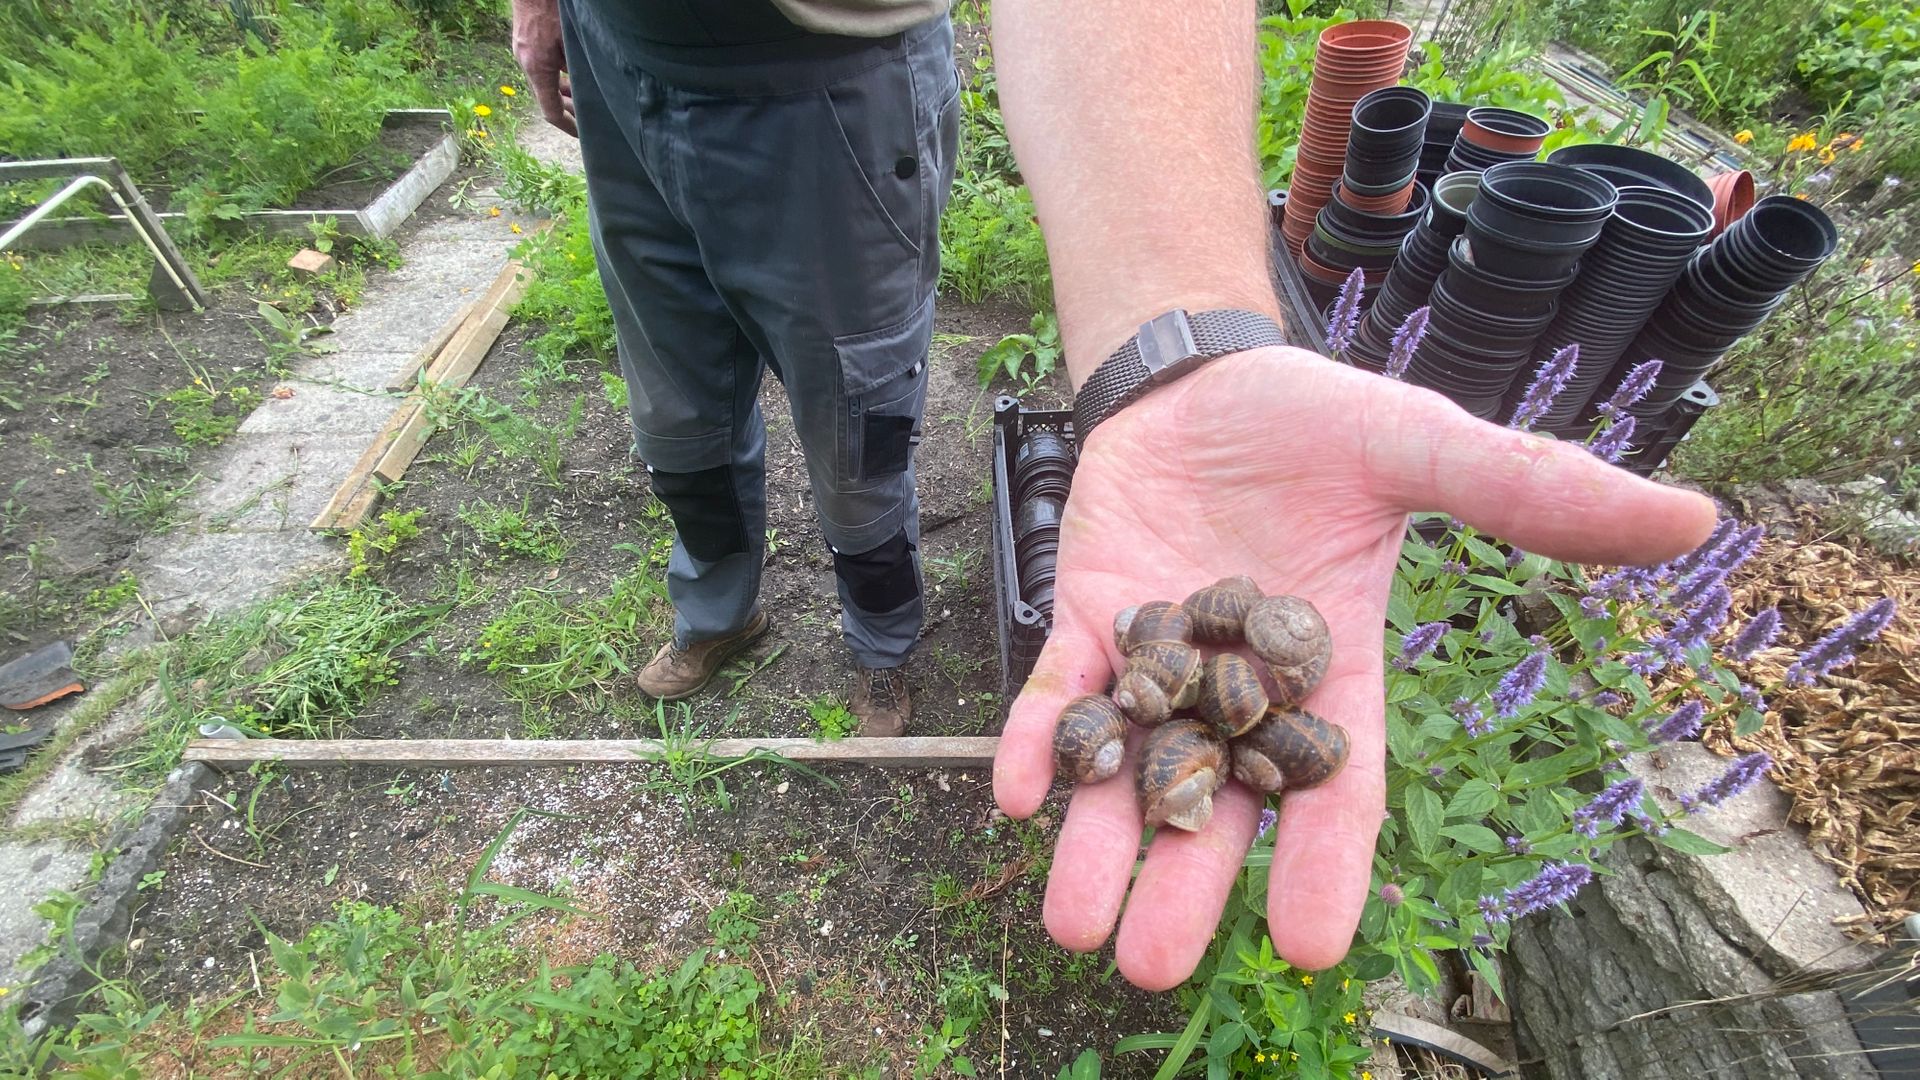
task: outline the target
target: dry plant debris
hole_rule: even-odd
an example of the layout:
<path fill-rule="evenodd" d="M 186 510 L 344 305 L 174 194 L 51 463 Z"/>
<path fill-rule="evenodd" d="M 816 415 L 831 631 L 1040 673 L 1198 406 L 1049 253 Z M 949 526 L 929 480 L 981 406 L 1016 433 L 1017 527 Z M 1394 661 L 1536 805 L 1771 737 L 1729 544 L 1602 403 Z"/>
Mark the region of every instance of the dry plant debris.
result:
<path fill-rule="evenodd" d="M 1815 851 L 1861 899 L 1868 913 L 1851 931 L 1875 934 L 1920 908 L 1920 566 L 1858 546 L 1826 541 L 1801 542 L 1770 536 L 1733 583 L 1733 627 L 1768 606 L 1778 606 L 1784 627 L 1774 646 L 1749 661 L 1750 680 L 1759 687 L 1774 686 L 1764 727 L 1748 737 L 1735 737 L 1730 719 L 1707 731 L 1702 741 L 1719 752 L 1763 750 L 1775 759 L 1773 779 L 1793 800 L 1789 818 L 1810 828 Z M 1807 687 L 1784 687 L 1783 676 L 1799 652 L 1827 631 L 1883 596 L 1899 604 L 1892 624 L 1849 665 Z"/>

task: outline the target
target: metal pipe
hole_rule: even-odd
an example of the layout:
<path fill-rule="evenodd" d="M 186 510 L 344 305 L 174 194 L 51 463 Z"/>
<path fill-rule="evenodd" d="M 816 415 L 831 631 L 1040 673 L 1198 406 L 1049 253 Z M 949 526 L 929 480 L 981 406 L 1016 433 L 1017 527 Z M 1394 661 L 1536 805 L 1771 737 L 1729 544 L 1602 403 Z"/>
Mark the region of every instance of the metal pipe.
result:
<path fill-rule="evenodd" d="M 74 179 L 0 235 L 0 250 L 6 250 L 10 244 L 78 193 L 95 184 L 104 189 L 155 259 L 182 294 L 191 297 L 193 292 L 180 272 L 167 257 L 114 184 L 94 174 L 83 174 Z"/>

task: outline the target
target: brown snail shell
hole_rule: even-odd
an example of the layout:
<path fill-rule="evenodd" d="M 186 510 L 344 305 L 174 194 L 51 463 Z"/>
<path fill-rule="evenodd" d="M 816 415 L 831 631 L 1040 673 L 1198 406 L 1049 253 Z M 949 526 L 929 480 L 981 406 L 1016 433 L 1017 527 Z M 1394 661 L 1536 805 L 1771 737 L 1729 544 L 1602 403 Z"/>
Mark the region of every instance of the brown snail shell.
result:
<path fill-rule="evenodd" d="M 1165 722 L 1175 710 L 1193 707 L 1199 699 L 1203 675 L 1202 655 L 1192 645 L 1171 641 L 1148 641 L 1134 648 L 1113 693 L 1115 704 L 1135 723 L 1151 726 Z"/>
<path fill-rule="evenodd" d="M 1273 697 L 1273 706 L 1289 706 L 1304 700 L 1324 677 L 1331 658 L 1330 632 L 1324 619 L 1310 602 L 1295 596 L 1280 595 L 1263 598 L 1247 613 L 1244 626 L 1247 644 L 1266 664 L 1278 691 Z"/>
<path fill-rule="evenodd" d="M 1223 738 L 1236 736 L 1250 728 L 1262 718 L 1269 704 L 1268 694 L 1253 664 L 1237 654 L 1223 653 L 1210 658 L 1204 665 L 1202 685 L 1196 707 L 1201 717 L 1209 722 Z"/>
<path fill-rule="evenodd" d="M 1227 780 L 1229 756 L 1227 745 L 1203 722 L 1181 721 L 1153 729 L 1142 743 L 1136 781 L 1145 820 L 1149 826 L 1165 825 L 1196 832 L 1206 825 L 1212 813 L 1212 796 Z"/>
<path fill-rule="evenodd" d="M 1144 644 L 1155 642 L 1187 643 L 1192 639 L 1193 624 L 1190 614 L 1180 605 L 1165 601 L 1150 601 L 1121 610 L 1115 618 L 1115 641 L 1122 654 L 1129 655 Z"/>
<path fill-rule="evenodd" d="M 1194 592 L 1182 603 L 1192 619 L 1193 641 L 1217 644 L 1236 643 L 1244 638 L 1244 620 L 1247 613 L 1263 596 L 1257 584 L 1246 574 L 1223 578 Z"/>
<path fill-rule="evenodd" d="M 1344 728 L 1306 711 L 1276 707 L 1270 708 L 1258 724 L 1232 741 L 1232 775 L 1255 789 L 1269 793 L 1318 786 L 1339 772 L 1348 757 L 1348 737 Z"/>
<path fill-rule="evenodd" d="M 1063 710 L 1054 731 L 1054 751 L 1059 770 L 1071 774 L 1078 782 L 1091 783 L 1108 779 L 1118 772 L 1123 759 L 1126 730 L 1126 718 L 1112 701 L 1101 695 L 1087 695 L 1072 700 Z"/>

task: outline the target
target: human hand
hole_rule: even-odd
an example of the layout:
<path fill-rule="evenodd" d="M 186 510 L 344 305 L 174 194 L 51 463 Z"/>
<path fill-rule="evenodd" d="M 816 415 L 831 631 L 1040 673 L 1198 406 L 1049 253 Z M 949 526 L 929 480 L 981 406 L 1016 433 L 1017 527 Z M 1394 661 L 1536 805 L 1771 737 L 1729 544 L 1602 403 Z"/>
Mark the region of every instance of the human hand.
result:
<path fill-rule="evenodd" d="M 529 86 L 546 121 L 570 135 L 578 136 L 569 79 L 564 72 L 565 63 L 558 0 L 512 0 L 511 46 L 514 57 L 527 77 Z"/>
<path fill-rule="evenodd" d="M 1223 576 L 1246 573 L 1266 591 L 1302 595 L 1324 613 L 1334 646 L 1329 672 L 1304 706 L 1346 727 L 1351 747 L 1347 766 L 1323 787 L 1284 794 L 1268 893 L 1269 934 L 1284 960 L 1312 970 L 1334 965 L 1347 953 L 1368 889 L 1373 851 L 1384 808 L 1383 631 L 1388 594 L 1410 511 L 1442 511 L 1529 551 L 1573 561 L 1652 563 L 1689 551 L 1706 537 L 1716 516 L 1709 499 L 1634 477 L 1573 446 L 1479 422 L 1441 396 L 1293 349 L 1267 348 L 1221 358 L 1107 419 L 1083 448 L 1062 525 L 1052 634 L 1006 725 L 993 773 L 997 801 L 1015 819 L 1034 814 L 1054 777 L 1051 740 L 1056 718 L 1071 697 L 1104 690 L 1122 663 L 1110 630 L 1117 610 L 1148 599 L 1178 599 Z M 1043 910 L 1053 939 L 1076 952 L 1100 948 L 1119 919 L 1116 962 L 1128 980 L 1151 991 L 1172 988 L 1190 976 L 1207 947 L 1254 834 L 1262 798 L 1236 781 L 1216 793 L 1212 821 L 1199 833 L 1158 829 L 1121 917 L 1144 825 L 1133 788 L 1134 731 L 1123 771 L 1109 781 L 1076 787 L 1058 840 Z"/>

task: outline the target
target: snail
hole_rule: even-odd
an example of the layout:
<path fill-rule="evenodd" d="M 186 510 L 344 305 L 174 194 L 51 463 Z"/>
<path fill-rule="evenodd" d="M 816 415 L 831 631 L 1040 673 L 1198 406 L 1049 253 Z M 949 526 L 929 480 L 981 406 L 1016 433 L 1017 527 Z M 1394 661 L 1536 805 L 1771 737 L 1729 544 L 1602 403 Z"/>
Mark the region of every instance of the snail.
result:
<path fill-rule="evenodd" d="M 1336 775 L 1348 756 L 1348 737 L 1344 728 L 1305 711 L 1276 707 L 1270 708 L 1257 724 L 1231 742 L 1232 775 L 1255 789 L 1270 793 L 1316 786 Z"/>
<path fill-rule="evenodd" d="M 1196 832 L 1207 824 L 1212 812 L 1212 796 L 1227 780 L 1229 755 L 1227 745 L 1204 722 L 1182 721 L 1154 728 L 1142 742 L 1136 781 L 1146 823 L 1152 826 L 1167 825 Z"/>
<path fill-rule="evenodd" d="M 1201 690 L 1196 705 L 1200 716 L 1211 724 L 1222 738 L 1236 736 L 1251 728 L 1266 712 L 1269 702 L 1268 694 L 1253 664 L 1237 654 L 1221 653 L 1207 660 L 1204 666 Z"/>
<path fill-rule="evenodd" d="M 1331 656 L 1330 634 L 1325 620 L 1311 603 L 1298 597 L 1282 595 L 1263 598 L 1248 611 L 1244 621 L 1245 641 L 1266 664 L 1278 691 L 1271 703 L 1276 706 L 1290 706 L 1305 699 L 1325 675 Z"/>
<path fill-rule="evenodd" d="M 1054 751 L 1059 768 L 1084 784 L 1108 779 L 1118 772 L 1123 759 L 1126 730 L 1126 719 L 1115 704 L 1103 695 L 1081 696 L 1070 702 L 1063 711 L 1054 732 Z"/>
<path fill-rule="evenodd" d="M 1149 641 L 1135 646 L 1113 692 L 1113 701 L 1129 719 L 1144 726 L 1154 726 L 1165 722 L 1174 711 L 1193 707 L 1199 699 L 1203 677 L 1202 655 L 1192 645 L 1175 641 Z"/>
<path fill-rule="evenodd" d="M 1224 578 L 1193 593 L 1182 603 L 1192 621 L 1192 637 L 1194 641 L 1213 644 L 1227 644 L 1242 641 L 1245 615 L 1264 595 L 1249 576 L 1239 575 Z"/>
<path fill-rule="evenodd" d="M 1175 642 L 1185 644 L 1192 639 L 1193 623 L 1188 612 L 1180 605 L 1165 601 L 1150 601 L 1124 609 L 1116 616 L 1114 628 L 1116 645 L 1123 655 L 1130 655 L 1142 645 L 1154 642 Z"/>

